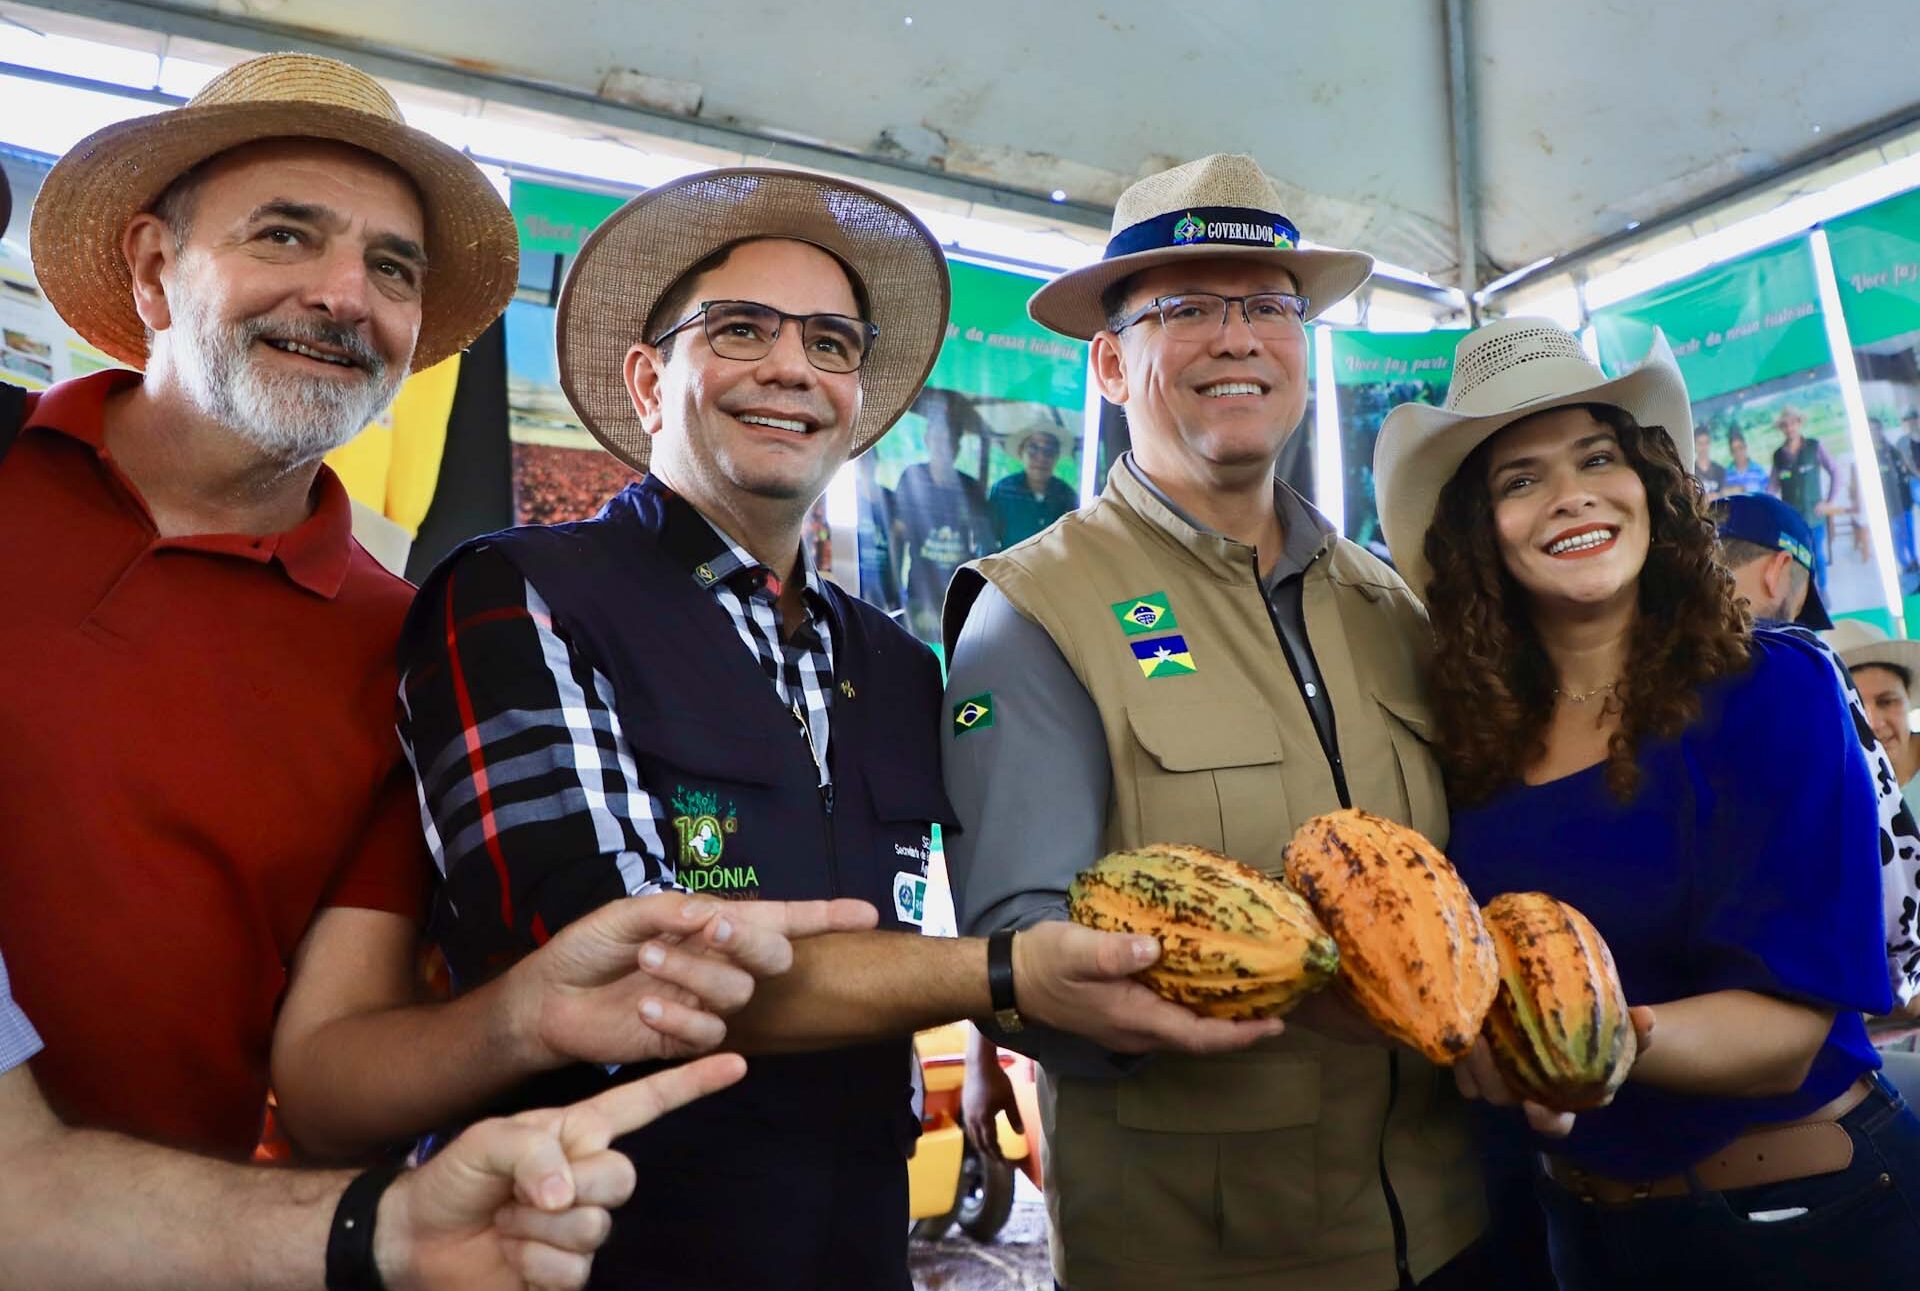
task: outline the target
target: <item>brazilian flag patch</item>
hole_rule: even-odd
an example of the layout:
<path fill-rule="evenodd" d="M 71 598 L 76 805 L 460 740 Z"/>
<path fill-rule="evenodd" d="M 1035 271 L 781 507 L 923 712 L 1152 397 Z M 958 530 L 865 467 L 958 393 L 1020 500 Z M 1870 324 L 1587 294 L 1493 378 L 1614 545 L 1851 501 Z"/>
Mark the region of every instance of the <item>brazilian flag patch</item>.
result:
<path fill-rule="evenodd" d="M 1126 636 L 1130 637 L 1171 630 L 1179 626 L 1166 592 L 1156 592 L 1141 597 L 1114 603 L 1110 607 Z"/>
<path fill-rule="evenodd" d="M 1183 635 L 1173 635 L 1154 639 L 1130 642 L 1130 648 L 1145 677 L 1151 679 L 1195 673 L 1197 669 Z"/>
<path fill-rule="evenodd" d="M 994 723 L 993 697 L 990 692 L 985 692 L 957 703 L 953 709 L 953 734 L 957 736 L 991 727 Z"/>

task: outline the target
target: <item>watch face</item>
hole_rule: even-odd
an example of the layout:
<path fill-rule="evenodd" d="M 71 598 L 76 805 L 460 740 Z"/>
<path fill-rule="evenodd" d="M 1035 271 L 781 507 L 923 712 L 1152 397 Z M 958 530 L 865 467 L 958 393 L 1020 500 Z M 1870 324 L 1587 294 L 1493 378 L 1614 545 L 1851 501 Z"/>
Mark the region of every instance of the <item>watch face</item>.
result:
<path fill-rule="evenodd" d="M 1021 1031 L 1024 1025 L 1023 1021 L 1017 1009 L 1009 1008 L 996 1011 L 995 1016 L 995 1021 L 1000 1030 L 1006 1033 L 1013 1033 Z"/>

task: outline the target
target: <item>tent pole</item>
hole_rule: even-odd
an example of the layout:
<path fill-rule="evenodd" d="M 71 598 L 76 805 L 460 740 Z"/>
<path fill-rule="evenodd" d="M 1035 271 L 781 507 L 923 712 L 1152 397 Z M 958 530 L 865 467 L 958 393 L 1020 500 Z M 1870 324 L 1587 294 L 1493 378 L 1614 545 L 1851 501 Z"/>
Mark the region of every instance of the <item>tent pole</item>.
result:
<path fill-rule="evenodd" d="M 1458 239 L 1459 287 L 1465 298 L 1470 327 L 1480 324 L 1477 244 L 1478 240 L 1473 143 L 1473 109 L 1466 43 L 1467 0 L 1444 0 L 1455 217 Z"/>

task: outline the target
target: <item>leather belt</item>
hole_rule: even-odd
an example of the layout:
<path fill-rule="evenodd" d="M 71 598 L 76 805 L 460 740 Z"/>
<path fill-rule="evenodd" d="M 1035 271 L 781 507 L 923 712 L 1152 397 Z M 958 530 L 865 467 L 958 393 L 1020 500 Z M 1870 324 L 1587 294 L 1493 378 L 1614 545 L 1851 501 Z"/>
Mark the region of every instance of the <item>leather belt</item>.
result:
<path fill-rule="evenodd" d="M 1543 1153 L 1542 1160 L 1548 1177 L 1586 1202 L 1620 1205 L 1648 1199 L 1683 1196 L 1696 1189 L 1718 1192 L 1822 1175 L 1848 1168 L 1853 1158 L 1853 1139 L 1838 1121 L 1860 1104 L 1876 1086 L 1870 1073 L 1806 1119 L 1752 1129 L 1688 1171 L 1638 1183 L 1591 1174 L 1561 1157 Z"/>

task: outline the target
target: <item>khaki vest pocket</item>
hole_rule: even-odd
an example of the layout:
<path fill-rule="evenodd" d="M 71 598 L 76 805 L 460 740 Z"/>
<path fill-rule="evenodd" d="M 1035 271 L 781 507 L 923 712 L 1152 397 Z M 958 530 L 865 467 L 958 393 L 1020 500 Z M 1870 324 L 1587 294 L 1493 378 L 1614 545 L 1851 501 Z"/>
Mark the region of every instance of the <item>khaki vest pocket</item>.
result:
<path fill-rule="evenodd" d="M 1448 819 L 1443 778 L 1431 745 L 1434 729 L 1431 711 L 1424 703 L 1375 695 L 1381 707 L 1397 761 L 1406 815 L 1401 817 L 1443 849 L 1448 835 Z"/>
<path fill-rule="evenodd" d="M 1219 1255 L 1237 1258 L 1274 1258 L 1299 1255 L 1309 1247 L 1320 1227 L 1314 1140 L 1320 1105 L 1321 1066 L 1312 1056 L 1260 1052 L 1203 1059 L 1163 1056 L 1118 1086 L 1116 1110 L 1122 1149 L 1122 1214 L 1118 1225 L 1123 1257 L 1135 1261 L 1172 1264 Z"/>
<path fill-rule="evenodd" d="M 1127 719 L 1140 751 L 1131 762 L 1140 819 L 1135 836 L 1141 840 L 1187 843 L 1218 850 L 1257 865 L 1276 866 L 1286 838 L 1277 832 L 1288 819 L 1280 766 L 1283 755 L 1278 725 L 1261 700 L 1251 695 L 1244 701 L 1207 701 L 1127 705 Z"/>

